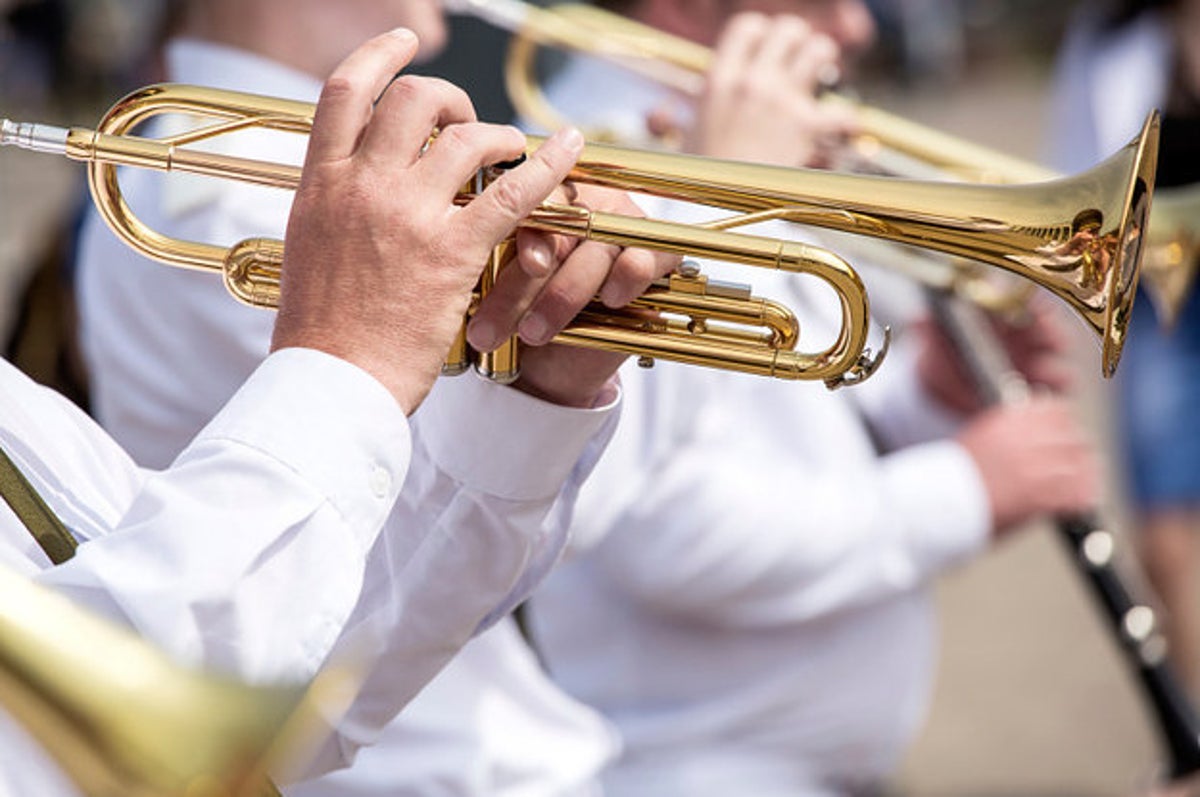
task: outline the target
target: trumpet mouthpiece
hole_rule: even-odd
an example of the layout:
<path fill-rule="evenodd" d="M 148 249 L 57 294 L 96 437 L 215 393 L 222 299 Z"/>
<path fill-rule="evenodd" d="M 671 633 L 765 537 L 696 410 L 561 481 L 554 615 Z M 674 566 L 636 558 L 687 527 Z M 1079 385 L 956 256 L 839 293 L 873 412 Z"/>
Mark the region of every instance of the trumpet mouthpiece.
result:
<path fill-rule="evenodd" d="M 0 146 L 15 146 L 23 149 L 65 155 L 69 130 L 53 126 L 31 123 L 20 123 L 5 119 L 0 119 Z"/>

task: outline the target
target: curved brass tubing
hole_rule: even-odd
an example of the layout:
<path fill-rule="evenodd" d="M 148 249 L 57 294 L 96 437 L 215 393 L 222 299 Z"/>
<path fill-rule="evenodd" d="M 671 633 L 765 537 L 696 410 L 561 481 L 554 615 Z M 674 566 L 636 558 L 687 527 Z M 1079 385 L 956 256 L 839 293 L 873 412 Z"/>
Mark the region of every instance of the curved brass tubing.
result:
<path fill-rule="evenodd" d="M 546 205 L 532 214 L 520 225 L 617 244 L 810 273 L 829 282 L 841 298 L 844 314 L 841 333 L 831 349 L 806 355 L 798 365 L 774 372 L 835 384 L 862 379 L 876 360 L 866 350 L 870 306 L 859 278 L 845 262 L 829 252 L 735 231 L 755 222 L 779 218 L 956 255 L 1005 269 L 1048 288 L 1069 304 L 1103 340 L 1102 372 L 1110 376 L 1117 366 L 1137 278 L 1157 148 L 1158 118 L 1150 117 L 1138 139 L 1103 164 L 1081 175 L 1031 186 L 987 186 L 914 181 L 768 166 L 588 144 L 571 175 L 571 180 L 732 210 L 735 215 L 707 225 L 687 225 Z M 61 132 L 64 144 L 56 150 L 89 164 L 93 197 L 116 234 L 147 255 L 176 265 L 226 271 L 227 249 L 211 244 L 173 240 L 149 229 L 131 212 L 120 193 L 116 166 L 124 165 L 211 175 L 289 189 L 299 184 L 299 167 L 197 151 L 186 145 L 254 126 L 303 134 L 311 127 L 312 105 L 192 86 L 160 85 L 139 90 L 116 105 L 95 131 L 77 128 Z M 175 112 L 211 119 L 213 123 L 184 135 L 158 139 L 130 136 L 127 131 L 154 115 Z M 35 149 L 55 149 L 53 129 L 3 123 L 0 143 L 30 144 Z M 746 360 L 730 364 L 724 348 L 703 364 L 761 373 L 761 352 L 748 350 Z M 707 324 L 702 316 L 685 325 L 703 343 Z M 280 251 L 258 242 L 252 246 L 268 261 L 281 259 Z M 241 247 L 236 258 L 253 271 L 258 262 Z M 659 354 L 658 341 L 647 341 L 646 357 L 675 355 Z M 615 349 L 629 351 L 624 333 L 612 341 Z M 258 276 L 267 278 L 278 262 L 266 262 Z M 678 358 L 694 363 L 690 343 Z M 541 142 L 530 136 L 530 151 Z M 845 368 L 844 380 L 833 374 Z"/>

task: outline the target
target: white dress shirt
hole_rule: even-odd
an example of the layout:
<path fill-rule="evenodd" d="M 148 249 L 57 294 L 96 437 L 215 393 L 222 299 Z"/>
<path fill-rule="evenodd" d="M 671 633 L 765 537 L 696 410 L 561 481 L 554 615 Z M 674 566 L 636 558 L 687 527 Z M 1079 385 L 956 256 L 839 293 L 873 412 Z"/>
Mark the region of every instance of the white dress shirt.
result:
<path fill-rule="evenodd" d="M 405 674 L 380 666 L 314 771 L 347 766 L 362 745 L 379 745 L 345 774 L 296 787 L 298 795 L 347 794 L 567 795 L 584 788 L 614 748 L 611 734 L 594 713 L 562 695 L 529 660 L 528 649 L 506 620 L 483 634 L 396 721 L 392 719 L 414 693 L 403 684 L 419 670 L 427 679 L 469 636 L 448 640 L 436 619 L 448 612 L 486 614 L 484 629 L 508 613 L 554 563 L 565 540 L 570 498 L 602 447 L 603 435 L 611 431 L 612 406 L 584 412 L 552 406 L 470 376 L 441 380 L 413 419 L 414 442 L 452 478 L 442 483 L 439 471 L 414 467 L 399 499 L 414 521 L 442 529 L 435 541 L 416 551 L 380 546 L 371 556 L 363 599 L 344 633 L 349 640 L 365 635 L 383 660 L 407 661 Z M 176 271 L 135 256 L 112 237 L 93 213 L 82 239 L 79 299 L 84 347 L 91 372 L 93 404 L 102 422 L 141 462 L 167 463 L 267 351 L 273 314 L 233 302 L 216 275 Z M 282 235 L 292 195 L 271 189 L 133 172 L 122 177 L 136 208 L 155 228 L 183 237 L 229 244 L 251 235 Z M 185 39 L 167 48 L 168 70 L 173 80 L 310 100 L 318 94 L 318 82 L 251 54 Z M 255 132 L 224 145 L 224 151 L 248 157 L 301 160 L 304 138 Z M 408 575 L 393 570 L 400 559 L 423 576 L 422 610 L 432 621 L 419 624 L 390 610 L 413 612 L 386 596 Z M 496 501 L 425 506 L 426 497 L 472 483 L 485 483 Z M 540 528 L 533 545 L 517 546 L 493 532 L 499 527 L 518 538 Z M 520 573 L 503 602 L 485 586 Z M 418 667 L 412 663 L 414 647 L 439 653 Z M 569 486 L 548 514 L 545 505 L 566 479 Z M 444 557 L 458 558 L 459 578 L 448 577 Z M 452 708 L 463 719 L 451 734 L 444 719 Z"/>
<path fill-rule="evenodd" d="M 924 716 L 935 664 L 935 622 L 926 587 L 938 574 L 984 548 L 991 516 L 981 480 L 970 456 L 953 441 L 934 439 L 955 427 L 922 393 L 903 341 L 867 384 L 831 393 L 816 384 L 789 383 L 664 364 L 647 371 L 630 366 L 622 375 L 625 397 L 621 427 L 581 495 L 573 535 L 580 548 L 537 592 L 531 606 L 535 637 L 553 676 L 574 696 L 600 709 L 620 730 L 625 752 L 603 779 L 608 796 L 745 794 L 765 797 L 846 793 L 887 776 Z M 830 340 L 838 322 L 830 297 L 804 280 L 709 265 L 706 272 L 753 283 L 757 292 L 797 308 L 802 327 L 801 349 L 819 349 Z M 549 88 L 552 101 L 594 114 L 582 124 L 603 124 L 603 97 L 620 97 L 627 117 L 632 98 L 651 108 L 657 93 L 628 75 L 609 85 L 610 67 L 576 64 Z M 650 202 L 649 215 L 679 215 L 679 210 Z M 876 437 L 893 453 L 877 454 Z"/>
<path fill-rule="evenodd" d="M 226 670 L 256 681 L 307 680 L 327 657 L 339 629 L 355 605 L 366 557 L 388 515 L 409 466 L 411 443 L 408 425 L 392 396 L 368 374 L 342 361 L 314 351 L 294 349 L 276 353 L 254 373 L 242 391 L 182 454 L 176 467 L 159 473 L 138 469 L 121 448 L 70 402 L 31 381 L 6 362 L 0 364 L 0 445 L 81 544 L 75 558 L 55 568 L 5 502 L 0 504 L 0 561 L 120 623 L 131 625 L 184 662 Z M 49 797 L 76 793 L 36 744 L 0 712 L 0 795 Z M 313 580 L 312 590 L 284 592 L 277 582 L 285 571 Z M 393 527 L 390 533 L 416 546 L 429 531 L 415 526 Z M 321 391 L 309 390 L 313 378 L 320 379 Z M 297 440 L 296 427 L 310 432 Z"/>
<path fill-rule="evenodd" d="M 174 468 L 159 473 L 138 469 L 122 449 L 69 401 L 35 384 L 7 363 L 0 364 L 0 439 L 6 452 L 81 544 L 74 559 L 54 568 L 6 503 L 0 505 L 0 561 L 142 633 L 184 662 L 225 670 L 256 681 L 301 680 L 311 677 L 329 654 L 340 628 L 356 605 L 366 559 L 392 507 L 409 466 L 411 445 L 408 423 L 391 395 L 368 374 L 342 361 L 312 350 L 280 351 L 261 365 L 238 395 L 185 451 Z M 0 795 L 73 794 L 42 752 L 7 718 L 0 718 Z M 420 544 L 432 530 L 396 524 L 387 532 L 410 547 Z M 312 590 L 283 591 L 277 582 L 287 572 L 312 580 Z M 320 379 L 321 390 L 311 390 L 311 379 Z"/>
<path fill-rule="evenodd" d="M 76 557 L 54 568 L 6 505 L 0 506 L 0 559 L 94 610 L 132 627 L 180 660 L 259 682 L 306 680 L 326 661 L 349 655 L 369 673 L 365 686 L 311 772 L 347 764 L 359 742 L 422 687 L 472 634 L 520 602 L 561 546 L 572 490 L 594 457 L 608 414 L 529 406 L 533 400 L 472 378 L 444 396 L 421 427 L 411 429 L 391 394 L 361 369 L 319 352 L 291 348 L 272 355 L 166 472 L 144 471 L 73 405 L 5 365 L 0 370 L 0 437 L 6 451 L 81 544 Z M 0 794 L 73 795 L 51 763 L 7 720 L 0 731 Z M 477 467 L 468 464 L 471 444 L 513 448 L 511 461 Z M 462 413 L 492 402 L 500 423 Z M 540 446 L 554 446 L 555 456 L 536 455 Z"/>

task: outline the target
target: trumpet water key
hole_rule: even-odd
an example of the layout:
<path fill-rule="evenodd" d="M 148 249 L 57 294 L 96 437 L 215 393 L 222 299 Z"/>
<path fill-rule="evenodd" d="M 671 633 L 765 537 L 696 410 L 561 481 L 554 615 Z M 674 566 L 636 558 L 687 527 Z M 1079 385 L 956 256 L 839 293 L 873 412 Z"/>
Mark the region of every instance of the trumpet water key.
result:
<path fill-rule="evenodd" d="M 727 209 L 734 215 L 697 226 L 590 211 L 576 207 L 544 205 L 522 222 L 523 226 L 610 243 L 812 274 L 830 284 L 840 299 L 843 315 L 840 333 L 828 349 L 812 353 L 794 352 L 799 323 L 787 309 L 687 274 L 678 274 L 647 293 L 632 311 L 612 311 L 596 303 L 576 320 L 557 341 L 787 378 L 820 380 L 831 386 L 861 381 L 880 361 L 868 348 L 869 304 L 859 276 L 836 254 L 797 242 L 747 235 L 737 230 L 761 220 L 785 219 L 957 255 L 1010 271 L 1048 288 L 1075 309 L 1103 341 L 1102 371 L 1110 376 L 1118 363 L 1139 268 L 1157 148 L 1157 117 L 1151 117 L 1139 137 L 1107 162 L 1080 175 L 1036 186 L 984 186 L 912 181 L 775 167 L 593 144 L 586 145 L 570 180 Z M 88 163 L 90 188 L 100 213 L 120 238 L 146 255 L 174 265 L 223 271 L 234 295 L 256 304 L 272 305 L 277 293 L 282 243 L 258 238 L 231 247 L 168 238 L 144 225 L 121 196 L 118 165 L 203 174 L 288 189 L 298 185 L 299 167 L 202 151 L 189 146 L 251 127 L 304 134 L 311 128 L 312 104 L 192 86 L 156 85 L 135 92 L 113 106 L 95 131 L 0 122 L 0 143 L 63 154 Z M 154 116 L 179 113 L 209 120 L 197 130 L 159 139 L 130 135 L 130 131 Z M 686 306 L 690 315 L 668 321 L 646 316 L 646 310 L 671 314 Z M 737 319 L 760 319 L 757 327 L 729 326 Z M 501 366 L 494 373 L 508 379 L 512 369 Z M 470 187 L 461 193 L 462 202 L 473 196 Z M 457 354 L 448 367 L 462 369 Z M 530 136 L 530 150 L 541 142 Z"/>

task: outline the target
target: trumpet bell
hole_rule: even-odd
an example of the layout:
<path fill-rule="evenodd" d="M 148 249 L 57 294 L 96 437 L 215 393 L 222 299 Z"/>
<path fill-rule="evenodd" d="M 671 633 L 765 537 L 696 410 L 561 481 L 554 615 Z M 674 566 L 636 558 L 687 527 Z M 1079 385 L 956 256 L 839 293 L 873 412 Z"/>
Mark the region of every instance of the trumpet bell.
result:
<path fill-rule="evenodd" d="M 1082 174 L 1045 183 L 993 186 L 866 177 L 588 144 L 571 176 L 573 180 L 740 211 L 717 225 L 730 229 L 769 219 L 781 219 L 906 244 L 982 262 L 1013 272 L 1046 288 L 1066 302 L 1101 339 L 1103 374 L 1109 377 L 1115 372 L 1126 336 L 1145 240 L 1157 159 L 1159 116 L 1152 112 L 1137 137 L 1107 161 Z M 530 136 L 531 149 L 541 140 Z"/>

